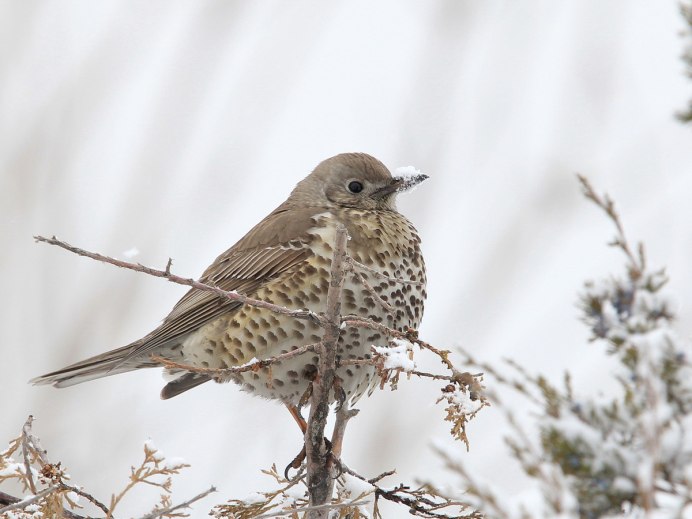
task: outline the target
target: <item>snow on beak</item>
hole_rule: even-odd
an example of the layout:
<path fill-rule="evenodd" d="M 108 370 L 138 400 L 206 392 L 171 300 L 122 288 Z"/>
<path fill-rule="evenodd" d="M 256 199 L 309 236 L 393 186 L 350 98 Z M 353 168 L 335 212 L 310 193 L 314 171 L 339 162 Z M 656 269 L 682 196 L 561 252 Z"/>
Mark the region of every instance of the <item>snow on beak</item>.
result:
<path fill-rule="evenodd" d="M 378 198 L 384 198 L 395 193 L 400 193 L 412 190 L 412 189 L 429 177 L 412 166 L 397 168 L 390 183 L 380 188 L 372 194 L 373 197 Z"/>

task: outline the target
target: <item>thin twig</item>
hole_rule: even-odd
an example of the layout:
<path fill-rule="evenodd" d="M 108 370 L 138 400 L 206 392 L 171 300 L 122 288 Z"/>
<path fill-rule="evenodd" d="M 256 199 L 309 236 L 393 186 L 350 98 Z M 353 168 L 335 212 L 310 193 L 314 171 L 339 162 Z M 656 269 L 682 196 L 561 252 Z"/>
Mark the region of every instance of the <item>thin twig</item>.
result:
<path fill-rule="evenodd" d="M 59 489 L 58 485 L 52 485 L 38 493 L 30 497 L 26 498 L 4 507 L 0 509 L 0 515 L 10 511 L 19 509 L 23 509 L 32 504 L 42 499 L 52 493 Z"/>
<path fill-rule="evenodd" d="M 393 502 L 404 505 L 409 507 L 409 512 L 413 515 L 420 515 L 424 517 L 447 519 L 458 519 L 460 516 L 451 516 L 444 514 L 439 514 L 434 511 L 454 506 L 465 507 L 464 503 L 451 500 L 442 496 L 432 495 L 427 492 L 422 488 L 411 490 L 408 486 L 401 484 L 390 490 L 385 489 L 375 484 L 380 480 L 395 473 L 393 470 L 384 473 L 372 479 L 368 479 L 349 468 L 344 466 L 344 472 L 372 486 L 375 493 L 376 499 L 380 497 Z M 443 500 L 443 502 L 435 502 L 430 497 L 436 497 Z"/>
<path fill-rule="evenodd" d="M 29 484 L 30 489 L 33 495 L 37 493 L 37 489 L 34 481 L 30 458 L 30 433 L 34 417 L 29 415 L 22 429 L 21 441 L 22 445 L 22 452 L 25 471 Z"/>
<path fill-rule="evenodd" d="M 188 508 L 191 504 L 204 498 L 210 494 L 216 492 L 217 490 L 213 485 L 210 488 L 194 497 L 177 505 L 164 508 L 159 510 L 155 510 L 144 516 L 140 519 L 155 519 L 165 514 L 169 514 L 172 512 L 186 508 Z"/>
<path fill-rule="evenodd" d="M 404 339 L 416 344 L 421 348 L 429 350 L 440 358 L 443 363 L 452 373 L 452 380 L 459 381 L 466 378 L 466 374 L 458 371 L 449 359 L 450 351 L 439 349 L 428 343 L 418 338 L 417 331 L 409 328 L 406 332 L 398 331 L 376 322 L 371 319 L 351 314 L 344 317 L 342 322 L 347 326 L 369 328 L 378 331 L 387 336 Z M 343 361 L 345 365 L 349 361 Z"/>
<path fill-rule="evenodd" d="M 351 272 L 370 294 L 373 298 L 375 302 L 379 304 L 389 315 L 396 316 L 396 309 L 391 305 L 382 299 L 372 286 L 368 282 L 362 274 L 358 272 L 354 269 L 353 265 L 349 265 L 348 271 Z"/>
<path fill-rule="evenodd" d="M 259 516 L 255 516 L 254 519 L 266 519 L 280 517 L 294 514 L 318 512 L 329 512 L 330 510 L 334 510 L 363 505 L 367 505 L 368 501 L 352 501 L 345 503 L 330 503 L 319 505 L 312 505 L 304 507 L 286 509 L 279 511 L 274 511 L 268 514 L 264 514 Z"/>
<path fill-rule="evenodd" d="M 357 261 L 349 256 L 347 261 L 351 266 L 359 268 L 364 270 L 386 280 L 393 281 L 400 284 L 404 284 L 416 286 L 422 286 L 425 284 L 421 281 L 406 280 L 402 278 L 388 276 L 382 273 L 371 267 L 365 265 Z"/>
<path fill-rule="evenodd" d="M 373 485 L 374 485 L 379 481 L 385 478 L 386 477 L 396 474 L 396 470 L 390 470 L 384 472 L 377 476 L 373 478 L 368 479 L 367 482 Z"/>
<path fill-rule="evenodd" d="M 417 376 L 421 378 L 429 378 L 435 380 L 440 380 L 452 382 L 456 382 L 459 378 L 454 376 L 437 374 L 419 371 L 417 370 L 412 370 L 410 371 L 406 371 L 406 374 Z M 353 365 L 368 366 L 373 366 L 377 365 L 377 359 L 373 358 L 367 359 L 340 359 L 337 364 L 338 367 Z"/>
<path fill-rule="evenodd" d="M 351 314 L 350 314 L 342 317 L 342 322 L 344 326 L 349 326 L 373 329 L 380 332 L 385 335 L 400 338 L 404 338 L 405 334 L 382 324 L 376 322 L 371 319 Z"/>
<path fill-rule="evenodd" d="M 62 482 L 58 485 L 60 490 L 67 490 L 79 495 L 83 497 L 92 503 L 103 511 L 107 516 L 110 512 L 107 506 L 98 500 L 92 495 L 86 492 L 75 486 L 68 485 Z"/>
<path fill-rule="evenodd" d="M 623 225 L 617 212 L 613 200 L 606 194 L 600 196 L 594 189 L 586 177 L 577 173 L 577 177 L 581 185 L 584 196 L 604 211 L 613 222 L 618 233 L 610 245 L 620 248 L 625 254 L 629 260 L 630 264 L 630 275 L 635 279 L 640 278 L 646 268 L 645 255 L 643 245 L 640 243 L 637 248 L 637 257 L 633 252 L 626 238 Z"/>
<path fill-rule="evenodd" d="M 150 358 L 154 361 L 159 363 L 168 368 L 180 369 L 191 372 L 208 375 L 214 377 L 219 377 L 251 371 L 255 371 L 296 356 L 309 352 L 315 352 L 320 343 L 313 343 L 298 348 L 294 350 L 264 359 L 257 359 L 253 362 L 250 362 L 243 365 L 227 368 L 208 368 L 198 367 L 183 363 L 179 363 L 153 354 Z"/>
<path fill-rule="evenodd" d="M 30 414 L 22 429 L 22 448 L 26 474 L 29 481 L 32 494 L 38 495 L 33 476 L 30 457 L 33 453 L 42 468 L 53 466 L 46 455 L 46 451 L 41 447 L 39 439 L 32 434 L 32 429 L 34 417 Z M 68 485 L 62 481 L 62 476 L 60 473 L 57 478 L 53 478 L 54 485 L 50 487 L 55 491 L 69 491 L 79 495 L 85 498 L 107 514 L 109 513 L 108 508 L 93 496 L 75 486 Z M 76 517 L 82 517 L 65 510 L 64 513 L 69 513 Z"/>
<path fill-rule="evenodd" d="M 212 292 L 222 298 L 243 304 L 264 309 L 280 314 L 299 319 L 310 320 L 324 327 L 324 320 L 320 315 L 308 310 L 293 310 L 261 300 L 251 298 L 234 291 L 227 291 L 215 286 L 203 283 L 190 278 L 184 278 L 170 273 L 171 262 L 169 258 L 165 271 L 116 259 L 111 257 L 88 251 L 73 246 L 66 242 L 59 240 L 55 237 L 49 238 L 41 236 L 33 236 L 36 241 L 54 245 L 79 255 L 119 267 L 166 279 L 174 283 L 189 286 L 202 291 Z"/>
<path fill-rule="evenodd" d="M 42 465 L 51 464 L 46 455 L 46 450 L 42 448 L 40 441 L 37 437 L 32 434 L 32 429 L 34 417 L 30 414 L 23 428 L 23 436 L 25 436 L 28 444 L 30 448 L 34 451 Z"/>

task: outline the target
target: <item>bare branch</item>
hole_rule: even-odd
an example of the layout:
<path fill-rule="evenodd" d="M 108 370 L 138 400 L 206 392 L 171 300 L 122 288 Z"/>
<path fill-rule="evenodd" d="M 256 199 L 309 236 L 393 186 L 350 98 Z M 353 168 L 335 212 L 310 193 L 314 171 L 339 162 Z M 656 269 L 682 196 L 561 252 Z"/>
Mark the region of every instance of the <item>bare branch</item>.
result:
<path fill-rule="evenodd" d="M 367 281 L 363 275 L 355 270 L 352 265 L 349 265 L 348 271 L 352 273 L 356 278 L 365 288 L 370 294 L 373 298 L 375 302 L 379 304 L 385 311 L 392 315 L 396 315 L 396 309 L 389 304 L 380 297 L 375 290 Z"/>
<path fill-rule="evenodd" d="M 406 284 L 416 286 L 423 286 L 424 283 L 421 281 L 416 281 L 408 280 L 401 278 L 388 276 L 382 273 L 371 267 L 365 265 L 357 261 L 349 256 L 347 260 L 348 264 L 352 267 L 356 267 L 360 269 L 364 270 L 381 278 L 401 284 Z"/>
<path fill-rule="evenodd" d="M 368 479 L 367 482 L 373 485 L 379 481 L 384 478 L 395 474 L 397 472 L 394 470 L 389 470 L 391 471 L 386 471 L 377 476 L 373 478 Z"/>
<path fill-rule="evenodd" d="M 203 374 L 215 377 L 221 377 L 249 371 L 256 371 L 260 369 L 296 356 L 309 352 L 315 352 L 321 343 L 313 343 L 295 349 L 288 352 L 264 359 L 257 360 L 242 365 L 229 368 L 204 368 L 176 362 L 153 354 L 150 358 L 154 361 L 158 362 L 167 368 L 172 368 L 185 370 L 190 372 Z"/>
<path fill-rule="evenodd" d="M 110 512 L 107 506 L 98 500 L 90 494 L 75 486 L 68 485 L 62 482 L 58 485 L 60 490 L 65 490 L 70 491 L 83 497 L 92 503 L 103 511 L 107 516 Z"/>
<path fill-rule="evenodd" d="M 271 311 L 275 313 L 289 316 L 294 318 L 314 321 L 324 327 L 323 318 L 314 312 L 307 310 L 292 310 L 288 308 L 245 296 L 234 291 L 226 291 L 220 288 L 197 281 L 191 278 L 185 278 L 175 275 L 169 271 L 173 260 L 169 260 L 165 270 L 160 270 L 124 261 L 75 247 L 54 237 L 48 238 L 41 236 L 34 236 L 34 240 L 57 246 L 76 254 L 119 267 L 166 279 L 174 283 L 188 286 L 203 291 L 211 292 L 222 298 Z"/>
<path fill-rule="evenodd" d="M 344 281 L 344 265 L 348 235 L 344 226 L 337 227 L 325 316 L 326 323 L 322 342 L 319 348 L 318 376 L 312 383 L 312 392 L 308 427 L 305 434 L 305 442 L 307 461 L 307 484 L 310 497 L 310 506 L 315 507 L 329 502 L 333 491 L 334 480 L 329 471 L 329 453 L 323 438 L 329 410 L 329 395 L 332 390 L 335 378 L 337 343 L 340 335 L 341 317 L 341 294 Z M 329 514 L 328 508 L 308 510 L 308 519 L 326 519 Z"/>
<path fill-rule="evenodd" d="M 213 485 L 210 488 L 188 500 L 185 501 L 177 505 L 157 510 L 155 510 L 144 516 L 140 519 L 155 519 L 162 516 L 185 508 L 189 508 L 191 504 L 204 498 L 210 494 L 216 492 L 217 490 Z"/>

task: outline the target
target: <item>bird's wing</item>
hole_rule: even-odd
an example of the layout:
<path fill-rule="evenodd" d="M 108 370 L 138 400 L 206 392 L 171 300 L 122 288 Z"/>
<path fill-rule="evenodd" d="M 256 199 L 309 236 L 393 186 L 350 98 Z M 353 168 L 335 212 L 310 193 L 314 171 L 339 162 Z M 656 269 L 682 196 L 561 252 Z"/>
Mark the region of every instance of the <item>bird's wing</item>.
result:
<path fill-rule="evenodd" d="M 236 291 L 250 297 L 268 282 L 302 262 L 312 254 L 310 247 L 310 236 L 307 232 L 314 224 L 313 215 L 322 211 L 313 208 L 284 210 L 281 206 L 254 228 L 234 246 L 219 256 L 200 278 L 200 282 L 229 291 Z M 130 357 L 145 355 L 158 347 L 178 341 L 211 321 L 240 307 L 241 303 L 220 297 L 214 293 L 193 288 L 184 295 L 159 327 L 135 343 Z"/>

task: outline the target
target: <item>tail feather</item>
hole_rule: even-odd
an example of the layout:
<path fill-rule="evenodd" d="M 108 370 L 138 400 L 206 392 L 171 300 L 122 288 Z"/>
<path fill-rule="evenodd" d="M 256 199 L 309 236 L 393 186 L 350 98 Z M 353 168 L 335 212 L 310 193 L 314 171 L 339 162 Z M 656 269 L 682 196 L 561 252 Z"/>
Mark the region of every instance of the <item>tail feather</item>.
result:
<path fill-rule="evenodd" d="M 169 399 L 210 380 L 212 379 L 208 375 L 193 373 L 186 373 L 167 383 L 162 390 L 160 395 L 162 400 Z"/>
<path fill-rule="evenodd" d="M 126 346 L 98 355 L 89 358 L 66 367 L 29 380 L 32 385 L 52 385 L 58 388 L 67 387 L 100 378 L 145 368 L 161 367 L 161 364 L 151 360 L 146 356 L 136 354 L 141 347 L 140 343 L 136 342 Z M 171 398 L 210 380 L 209 376 L 192 373 L 188 373 L 178 370 L 173 370 L 176 378 L 168 383 L 161 392 L 161 399 Z M 151 351 L 149 355 L 157 353 L 162 355 L 162 352 Z"/>
<path fill-rule="evenodd" d="M 32 385 L 52 385 L 59 388 L 71 386 L 84 382 L 104 377 L 140 369 L 160 366 L 160 364 L 145 358 L 132 356 L 133 351 L 138 346 L 137 342 L 129 345 L 98 355 L 89 358 L 66 367 L 29 380 Z"/>

